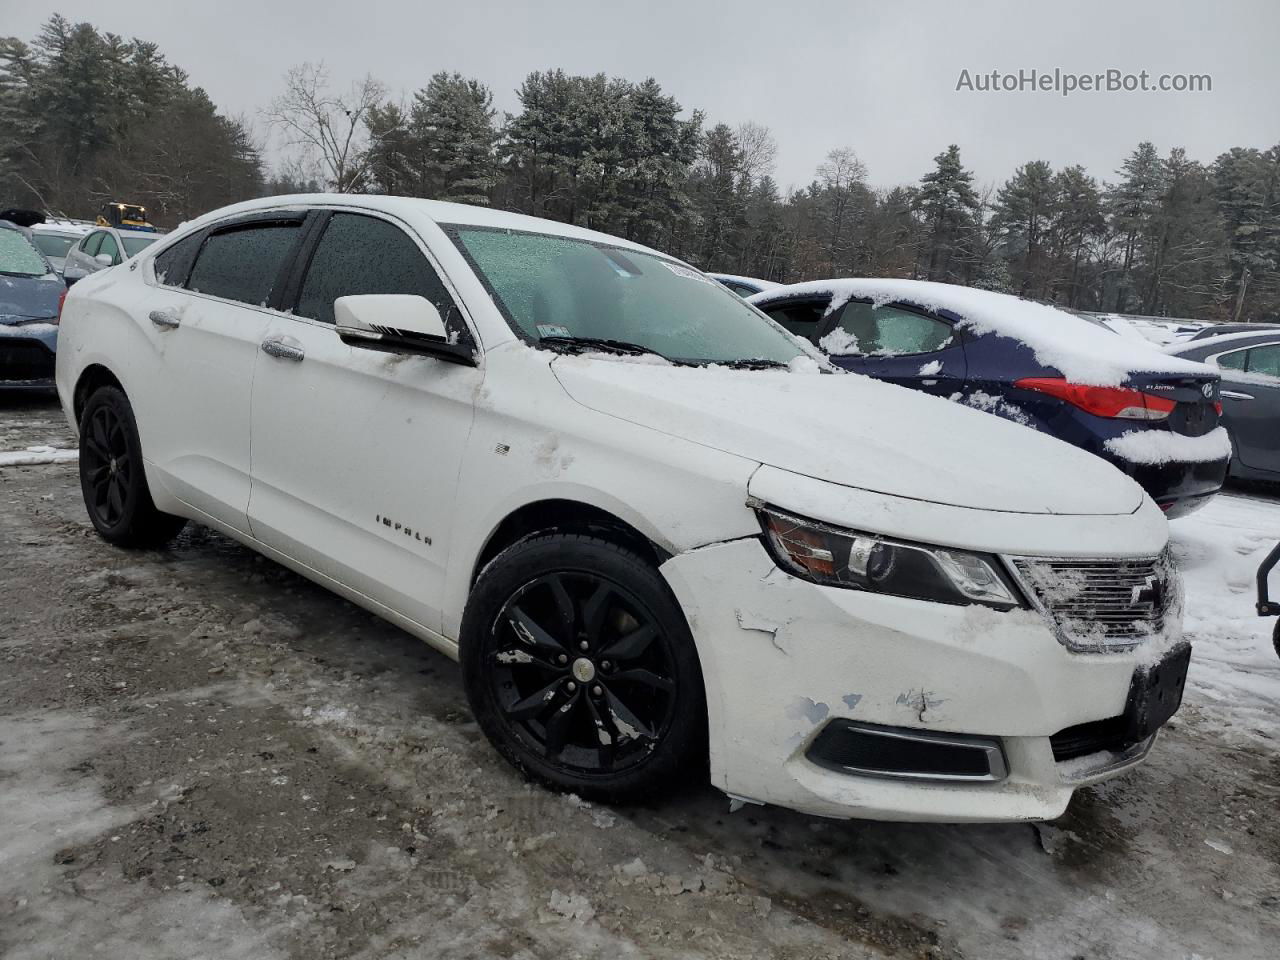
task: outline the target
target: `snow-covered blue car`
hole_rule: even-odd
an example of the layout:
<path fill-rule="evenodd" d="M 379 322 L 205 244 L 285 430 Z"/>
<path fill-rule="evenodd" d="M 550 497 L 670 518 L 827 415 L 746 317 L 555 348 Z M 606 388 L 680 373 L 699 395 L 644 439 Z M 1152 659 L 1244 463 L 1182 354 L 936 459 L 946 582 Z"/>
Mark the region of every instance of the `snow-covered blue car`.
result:
<path fill-rule="evenodd" d="M 1231 454 L 1231 442 L 1220 421 L 1219 374 L 1209 366 L 1165 354 L 1151 343 L 1125 338 L 1079 315 L 1017 297 L 948 284 L 895 279 L 839 279 L 777 287 L 746 299 L 783 326 L 818 345 L 838 367 L 966 404 L 1046 432 L 1108 460 L 1139 483 L 1171 518 L 1204 505 L 1222 486 Z M 843 416 L 875 416 L 875 411 L 842 411 Z"/>

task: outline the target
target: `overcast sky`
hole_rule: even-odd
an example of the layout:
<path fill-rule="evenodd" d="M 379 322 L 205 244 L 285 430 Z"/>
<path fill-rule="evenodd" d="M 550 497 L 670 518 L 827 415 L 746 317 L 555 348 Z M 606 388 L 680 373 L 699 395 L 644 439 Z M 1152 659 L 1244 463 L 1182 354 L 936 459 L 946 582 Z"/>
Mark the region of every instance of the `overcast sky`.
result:
<path fill-rule="evenodd" d="M 1142 139 L 1152 139 L 1161 150 L 1183 145 L 1192 157 L 1209 162 L 1229 145 L 1268 147 L 1280 141 L 1280 1 L 1250 0 L 1212 4 L 1169 0 L 1061 2 L 795 2 L 747 0 L 723 4 L 685 0 L 541 0 L 535 3 L 415 0 L 353 3 L 348 0 L 223 0 L 213 3 L 58 0 L 55 8 L 73 20 L 88 20 L 104 30 L 154 40 L 225 112 L 252 117 L 281 87 L 281 74 L 294 63 L 323 60 L 340 85 L 371 72 L 398 94 L 420 88 L 435 70 L 456 70 L 489 84 L 500 110 L 516 110 L 515 90 L 528 71 L 552 67 L 638 79 L 652 75 L 687 108 L 702 108 L 710 123 L 752 120 L 770 127 L 780 144 L 776 175 L 782 186 L 807 183 L 828 149 L 848 145 L 867 164 L 873 185 L 916 181 L 946 144 L 956 142 L 981 183 L 1003 180 L 1022 161 L 1045 158 L 1056 167 L 1079 162 L 1098 178 L 1111 179 L 1124 156 Z M 1089 74 L 1109 70 L 1212 75 L 1211 93 L 988 93 L 956 91 L 960 75 L 1033 69 Z M 0 0 L 0 31 L 30 40 L 51 9 L 31 0 Z"/>

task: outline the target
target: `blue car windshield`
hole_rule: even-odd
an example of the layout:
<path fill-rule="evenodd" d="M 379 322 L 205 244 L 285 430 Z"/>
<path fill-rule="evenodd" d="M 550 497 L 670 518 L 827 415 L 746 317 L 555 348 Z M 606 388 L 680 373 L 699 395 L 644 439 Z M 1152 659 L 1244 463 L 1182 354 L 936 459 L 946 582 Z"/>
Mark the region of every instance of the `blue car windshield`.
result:
<path fill-rule="evenodd" d="M 719 283 L 682 264 L 652 254 L 584 239 L 517 231 L 456 225 L 451 228 L 456 244 L 469 259 L 512 326 L 534 345 L 560 348 L 575 341 L 625 343 L 678 362 L 785 365 L 806 353 L 799 343 Z"/>
<path fill-rule="evenodd" d="M 8 276 L 31 277 L 41 277 L 50 273 L 49 266 L 42 256 L 23 234 L 14 229 L 0 228 L 0 274 Z"/>

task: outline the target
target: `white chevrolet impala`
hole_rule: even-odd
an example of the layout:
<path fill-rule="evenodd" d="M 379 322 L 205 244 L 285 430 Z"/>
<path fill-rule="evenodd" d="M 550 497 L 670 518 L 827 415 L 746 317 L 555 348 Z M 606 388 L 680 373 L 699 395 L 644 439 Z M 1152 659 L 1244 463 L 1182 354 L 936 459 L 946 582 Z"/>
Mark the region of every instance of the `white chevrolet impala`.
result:
<path fill-rule="evenodd" d="M 1187 665 L 1177 576 L 1167 559 L 1167 521 L 1140 488 L 1104 461 L 1035 431 L 910 390 L 831 370 L 810 349 L 704 274 L 654 250 L 584 229 L 486 209 L 401 198 L 320 195 L 267 198 L 211 212 L 121 266 L 83 279 L 65 298 L 57 363 L 59 397 L 80 438 L 80 475 L 89 518 L 104 539 L 124 547 L 163 546 L 189 519 L 216 529 L 358 603 L 461 661 L 470 704 L 493 746 L 530 778 L 592 798 L 622 801 L 705 775 L 730 796 L 831 816 L 983 821 L 1056 817 L 1076 789 L 1139 763 L 1180 701 Z"/>

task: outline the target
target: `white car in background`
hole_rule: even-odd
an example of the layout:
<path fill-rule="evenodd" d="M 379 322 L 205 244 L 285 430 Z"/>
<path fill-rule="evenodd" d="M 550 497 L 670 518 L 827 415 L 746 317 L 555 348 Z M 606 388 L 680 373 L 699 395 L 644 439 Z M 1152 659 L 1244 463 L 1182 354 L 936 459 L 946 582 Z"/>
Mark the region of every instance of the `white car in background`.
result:
<path fill-rule="evenodd" d="M 1189 651 L 1180 641 L 1180 588 L 1166 551 L 1167 521 L 1140 488 L 1100 459 L 1018 425 L 912 391 L 831 370 L 816 352 L 698 271 L 652 249 L 584 229 L 478 207 L 388 197 L 321 195 L 261 199 L 209 213 L 120 268 L 82 280 L 65 299 L 56 382 L 68 419 L 79 432 L 81 480 L 90 521 L 109 542 L 135 547 L 166 543 L 190 519 L 219 530 L 393 622 L 461 662 L 470 705 L 489 740 L 514 766 L 547 785 L 605 801 L 640 798 L 708 767 L 713 784 L 734 797 L 838 817 L 988 821 L 1058 817 L 1076 789 L 1138 763 L 1180 700 Z"/>
<path fill-rule="evenodd" d="M 59 275 L 64 273 L 66 257 L 71 248 L 92 230 L 92 226 L 79 224 L 67 221 L 48 221 L 31 226 L 31 240 Z"/>

